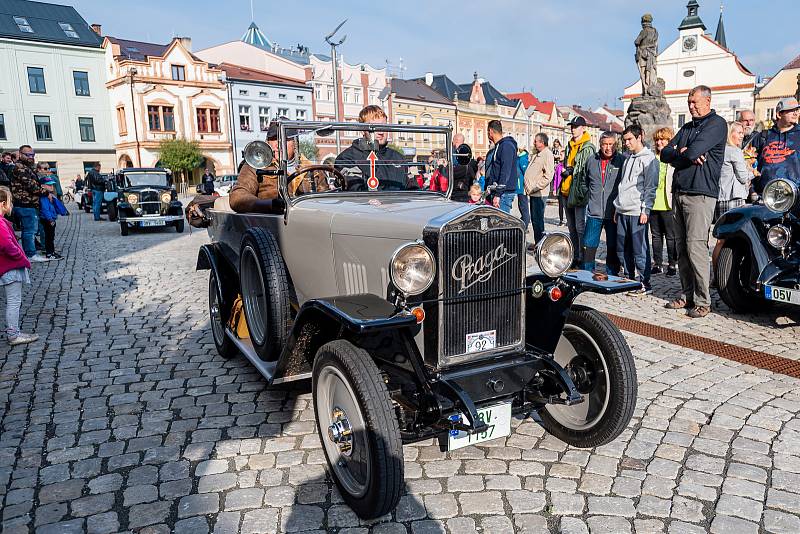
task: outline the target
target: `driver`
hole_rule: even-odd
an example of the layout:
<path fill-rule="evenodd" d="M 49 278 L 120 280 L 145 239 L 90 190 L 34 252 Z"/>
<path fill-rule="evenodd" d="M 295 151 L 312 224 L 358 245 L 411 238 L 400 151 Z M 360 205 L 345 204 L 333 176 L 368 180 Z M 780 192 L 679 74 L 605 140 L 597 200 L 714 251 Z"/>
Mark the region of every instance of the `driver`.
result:
<path fill-rule="evenodd" d="M 404 169 L 405 160 L 402 154 L 388 147 L 388 133 L 378 131 L 373 134 L 374 141 L 370 141 L 370 132 L 363 132 L 363 138 L 357 139 L 336 158 L 334 165 L 345 177 L 347 182 L 346 189 L 350 191 L 419 189 L 419 185 L 414 178 L 409 178 L 408 174 Z M 381 107 L 374 105 L 368 105 L 361 110 L 358 120 L 360 123 L 381 124 L 387 124 L 387 116 Z M 371 166 L 369 156 L 374 151 L 376 156 L 375 167 L 375 177 L 378 183 L 370 187 Z"/>
<path fill-rule="evenodd" d="M 263 175 L 259 177 L 255 169 L 244 162 L 239 171 L 236 183 L 231 190 L 229 201 L 231 209 L 240 213 L 283 213 L 285 204 L 279 196 L 278 185 L 278 177 L 274 175 Z M 288 189 L 291 197 L 315 191 L 324 191 L 329 189 L 326 173 L 319 171 L 312 172 L 314 181 L 313 186 L 308 178 L 308 173 L 300 173 L 288 183 Z M 300 154 L 299 166 L 295 164 L 295 152 L 297 131 L 287 131 L 288 138 L 286 145 L 289 164 L 286 171 L 289 176 L 312 163 Z M 277 119 L 269 124 L 267 135 L 267 142 L 272 149 L 274 154 L 279 157 L 278 136 L 278 125 Z M 271 170 L 278 170 L 278 161 L 274 160 L 266 169 Z M 282 118 L 278 120 L 288 120 Z"/>

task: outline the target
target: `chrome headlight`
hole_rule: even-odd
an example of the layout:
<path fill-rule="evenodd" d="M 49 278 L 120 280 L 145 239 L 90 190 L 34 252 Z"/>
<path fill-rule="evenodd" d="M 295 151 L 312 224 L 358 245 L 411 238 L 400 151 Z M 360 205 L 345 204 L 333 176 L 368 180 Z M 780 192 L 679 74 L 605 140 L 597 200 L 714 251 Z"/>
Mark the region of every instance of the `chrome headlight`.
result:
<path fill-rule="evenodd" d="M 763 197 L 764 203 L 767 208 L 773 211 L 781 213 L 788 211 L 795 205 L 798 195 L 798 190 L 797 186 L 794 182 L 783 179 L 776 179 L 769 182 L 764 188 Z"/>
<path fill-rule="evenodd" d="M 171 193 L 167 192 L 165 192 L 161 194 L 160 198 L 162 203 L 169 203 L 171 200 Z"/>
<path fill-rule="evenodd" d="M 125 197 L 128 203 L 133 205 L 138 203 L 138 195 L 134 194 L 129 194 Z"/>
<path fill-rule="evenodd" d="M 779 224 L 769 228 L 767 235 L 767 239 L 770 245 L 778 249 L 782 249 L 786 247 L 790 241 L 791 237 L 791 231 L 785 226 Z"/>
<path fill-rule="evenodd" d="M 539 266 L 543 273 L 552 278 L 555 278 L 560 276 L 569 269 L 573 261 L 573 245 L 570 238 L 566 234 L 560 233 L 550 233 L 537 243 L 536 252 L 536 258 Z"/>
<path fill-rule="evenodd" d="M 390 262 L 390 275 L 392 283 L 406 296 L 417 295 L 428 289 L 434 280 L 435 272 L 435 264 L 433 254 L 426 246 L 416 243 L 410 243 L 399 248 L 393 255 Z"/>

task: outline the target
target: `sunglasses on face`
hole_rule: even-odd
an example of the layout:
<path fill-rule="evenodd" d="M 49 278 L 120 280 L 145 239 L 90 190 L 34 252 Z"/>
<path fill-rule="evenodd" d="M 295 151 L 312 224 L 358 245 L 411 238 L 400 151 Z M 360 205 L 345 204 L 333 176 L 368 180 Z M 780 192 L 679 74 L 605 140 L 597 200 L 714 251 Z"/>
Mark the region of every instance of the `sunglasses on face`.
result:
<path fill-rule="evenodd" d="M 33 158 L 35 156 L 35 152 L 22 152 L 22 155 L 29 158 Z"/>

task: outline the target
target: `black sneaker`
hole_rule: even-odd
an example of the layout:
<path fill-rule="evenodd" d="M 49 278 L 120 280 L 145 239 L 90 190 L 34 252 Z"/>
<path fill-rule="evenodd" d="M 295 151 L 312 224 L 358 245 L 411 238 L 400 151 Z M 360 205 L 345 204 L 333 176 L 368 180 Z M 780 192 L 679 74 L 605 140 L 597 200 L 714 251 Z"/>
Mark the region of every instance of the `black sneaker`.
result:
<path fill-rule="evenodd" d="M 674 276 L 677 274 L 677 270 L 676 267 L 672 266 L 669 266 L 666 272 L 666 276 Z"/>
<path fill-rule="evenodd" d="M 651 270 L 651 274 L 662 274 L 663 272 L 663 270 L 661 266 L 659 265 L 654 265 Z"/>
<path fill-rule="evenodd" d="M 646 296 L 652 294 L 653 291 L 651 287 L 642 287 L 642 288 L 629 292 L 629 295 L 634 296 Z"/>
<path fill-rule="evenodd" d="M 54 252 L 54 253 L 46 255 L 46 258 L 49 260 L 59 260 L 63 259 L 63 256 L 59 254 Z"/>

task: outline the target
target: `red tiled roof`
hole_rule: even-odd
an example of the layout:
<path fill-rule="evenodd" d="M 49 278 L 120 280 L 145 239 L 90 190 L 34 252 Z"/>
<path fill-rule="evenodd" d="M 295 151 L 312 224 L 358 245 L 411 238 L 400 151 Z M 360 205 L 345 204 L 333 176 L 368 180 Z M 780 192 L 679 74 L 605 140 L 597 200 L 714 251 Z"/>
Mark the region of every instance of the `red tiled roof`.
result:
<path fill-rule="evenodd" d="M 800 55 L 798 55 L 798 56 L 784 66 L 782 70 L 796 69 L 800 69 Z"/>
<path fill-rule="evenodd" d="M 510 99 L 515 100 L 521 100 L 525 108 L 533 107 L 537 110 L 537 106 L 542 102 L 531 93 L 529 92 L 522 92 L 520 93 L 506 93 L 505 96 Z"/>
<path fill-rule="evenodd" d="M 548 116 L 548 117 L 552 115 L 553 110 L 555 106 L 555 102 L 549 101 L 543 101 L 536 106 L 536 110 Z"/>
<path fill-rule="evenodd" d="M 273 74 L 250 68 L 226 63 L 222 63 L 217 67 L 225 72 L 228 79 L 247 81 L 256 81 L 281 84 L 286 85 L 302 87 L 307 87 L 304 81 Z"/>

